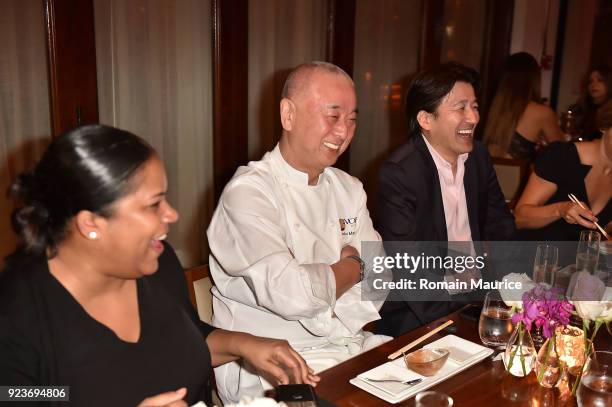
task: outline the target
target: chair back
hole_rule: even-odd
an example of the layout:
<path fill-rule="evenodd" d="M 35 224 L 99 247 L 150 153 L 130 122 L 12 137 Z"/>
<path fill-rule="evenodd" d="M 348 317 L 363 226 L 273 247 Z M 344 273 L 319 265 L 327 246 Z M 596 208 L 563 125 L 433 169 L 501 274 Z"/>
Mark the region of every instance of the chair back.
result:
<path fill-rule="evenodd" d="M 194 307 L 197 309 L 200 319 L 205 322 L 210 324 L 212 320 L 212 292 L 211 294 L 212 283 L 209 272 L 209 265 L 203 265 L 201 266 L 194 267 L 185 271 L 190 300 Z"/>
<path fill-rule="evenodd" d="M 530 171 L 530 164 L 528 160 L 510 158 L 496 157 L 492 157 L 491 160 L 496 173 L 499 184 L 506 201 L 512 209 L 520 197 L 528 179 Z"/>

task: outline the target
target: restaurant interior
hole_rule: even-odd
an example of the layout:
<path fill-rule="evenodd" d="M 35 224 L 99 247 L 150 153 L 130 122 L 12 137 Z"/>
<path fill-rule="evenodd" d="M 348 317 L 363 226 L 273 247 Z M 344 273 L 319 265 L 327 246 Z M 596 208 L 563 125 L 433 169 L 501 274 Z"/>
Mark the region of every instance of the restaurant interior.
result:
<path fill-rule="evenodd" d="M 181 221 L 171 227 L 168 238 L 184 267 L 194 270 L 190 282 L 201 278 L 208 262 L 209 248 L 205 233 L 223 189 L 237 168 L 273 149 L 281 134 L 278 104 L 283 84 L 291 69 L 305 61 L 329 61 L 344 69 L 354 79 L 359 109 L 357 133 L 349 148 L 336 165 L 361 180 L 368 197 L 377 196 L 377 172 L 391 151 L 406 141 L 408 131 L 402 100 L 415 73 L 454 60 L 479 71 L 482 82 L 479 97 L 481 121 L 476 136 L 482 139 L 487 114 L 508 55 L 523 51 L 533 55 L 541 66 L 541 96 L 560 119 L 584 91 L 584 79 L 592 65 L 612 64 L 612 2 L 605 0 L 138 0 L 0 0 L 0 221 L 0 261 L 14 249 L 16 241 L 9 219 L 14 206 L 4 193 L 18 173 L 32 168 L 53 138 L 81 124 L 101 123 L 130 131 L 146 139 L 160 153 L 168 175 L 168 199 L 181 215 Z M 567 388 L 548 393 L 533 376 L 528 382 L 509 375 L 490 353 L 478 355 L 483 362 L 447 380 L 434 389 L 453 395 L 456 405 L 557 405 L 577 405 Z M 443 330 L 480 344 L 476 321 L 455 313 L 366 354 L 359 367 L 345 363 L 323 374 L 318 394 L 339 406 L 376 406 L 401 401 L 382 391 L 383 397 L 358 390 L 370 384 L 350 385 L 364 366 L 374 367 L 394 351 L 426 334 L 451 318 L 455 323 Z M 611 335 L 602 328 L 596 347 L 612 349 Z M 368 199 L 368 208 L 376 223 L 376 199 Z M 210 311 L 197 303 L 200 313 L 210 320 Z M 403 405 L 415 405 L 412 398 Z"/>

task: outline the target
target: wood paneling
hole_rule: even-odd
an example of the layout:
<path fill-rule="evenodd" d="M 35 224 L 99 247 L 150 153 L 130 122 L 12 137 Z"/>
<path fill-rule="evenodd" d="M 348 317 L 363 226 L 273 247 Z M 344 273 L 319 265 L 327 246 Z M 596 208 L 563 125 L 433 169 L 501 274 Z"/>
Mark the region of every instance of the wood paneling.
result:
<path fill-rule="evenodd" d="M 480 104 L 481 120 L 487 116 L 489 107 L 495 93 L 497 84 L 501 76 L 505 62 L 509 54 L 512 31 L 512 27 L 514 4 L 514 0 L 502 1 L 488 0 L 486 6 L 485 31 L 483 37 L 483 49 L 480 73 L 481 77 Z M 480 139 L 485 127 L 484 121 L 477 127 L 476 135 Z"/>
<path fill-rule="evenodd" d="M 353 75 L 355 36 L 355 22 L 356 0 L 329 0 L 329 15 L 327 50 L 327 60 L 342 68 L 351 76 Z M 350 165 L 350 146 L 339 158 L 334 166 L 348 172 Z"/>
<path fill-rule="evenodd" d="M 444 19 L 444 0 L 422 0 L 422 23 L 421 44 L 419 52 L 419 70 L 429 69 L 439 64 L 442 46 L 442 27 Z"/>
<path fill-rule="evenodd" d="M 355 0 L 329 0 L 329 18 L 328 31 L 327 54 L 327 59 L 345 70 L 349 75 L 353 75 L 355 35 L 355 20 L 356 4 Z"/>
<path fill-rule="evenodd" d="M 95 43 L 93 6 L 93 0 L 44 0 L 46 32 L 48 48 L 49 72 L 50 106 L 52 133 L 55 136 L 80 124 L 98 123 L 98 110 Z"/>
<path fill-rule="evenodd" d="M 587 30 L 593 29 L 593 40 L 591 46 L 591 51 L 590 64 L 594 66 L 597 65 L 605 65 L 612 66 L 612 52 L 610 52 L 612 48 L 612 24 L 609 23 L 612 21 L 612 3 L 608 0 L 599 0 L 597 11 L 595 18 L 594 27 L 583 27 Z"/>
<path fill-rule="evenodd" d="M 550 105 L 553 110 L 557 111 L 558 105 L 560 86 L 560 81 L 563 57 L 563 52 L 565 48 L 565 35 L 567 22 L 568 6 L 569 8 L 568 0 L 560 0 L 559 7 L 559 12 L 557 26 L 556 42 L 554 54 L 554 63 L 551 87 L 551 101 Z"/>
<path fill-rule="evenodd" d="M 246 164 L 248 156 L 248 103 L 247 99 L 248 81 L 248 0 L 213 0 L 213 40 L 214 44 L 213 53 L 213 75 L 214 79 L 213 98 L 214 102 L 213 111 L 213 150 L 215 201 L 218 199 L 225 185 L 230 179 L 239 165 Z"/>

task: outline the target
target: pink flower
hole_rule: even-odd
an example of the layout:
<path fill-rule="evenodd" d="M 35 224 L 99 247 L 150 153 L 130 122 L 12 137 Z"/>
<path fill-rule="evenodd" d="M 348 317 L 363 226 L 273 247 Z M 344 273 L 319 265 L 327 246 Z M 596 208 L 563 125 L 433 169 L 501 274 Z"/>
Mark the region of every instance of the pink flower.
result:
<path fill-rule="evenodd" d="M 523 294 L 522 300 L 523 304 L 522 311 L 513 315 L 512 321 L 516 324 L 520 321 L 524 323 L 527 329 L 531 329 L 532 324 L 539 328 L 542 328 L 544 337 L 548 338 L 552 337 L 556 327 L 569 324 L 569 318 L 573 309 L 573 305 L 567 300 L 559 289 L 553 288 L 543 285 L 536 285 L 534 288 Z"/>

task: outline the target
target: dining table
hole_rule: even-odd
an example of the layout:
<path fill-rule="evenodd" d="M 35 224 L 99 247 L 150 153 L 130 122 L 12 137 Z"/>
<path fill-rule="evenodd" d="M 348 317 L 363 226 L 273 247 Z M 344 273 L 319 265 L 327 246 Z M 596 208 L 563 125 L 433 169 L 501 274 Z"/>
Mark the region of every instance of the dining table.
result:
<path fill-rule="evenodd" d="M 496 406 L 555 406 L 562 407 L 577 406 L 576 399 L 572 394 L 567 381 L 563 381 L 558 388 L 546 388 L 539 385 L 533 371 L 526 378 L 515 377 L 506 371 L 502 359 L 494 357 L 501 351 L 496 349 L 493 355 L 428 389 L 444 393 L 452 398 L 455 406 Z M 478 334 L 478 321 L 461 315 L 461 309 L 451 314 L 396 338 L 375 348 L 354 357 L 320 373 L 321 380 L 315 390 L 319 397 L 339 407 L 376 407 L 393 405 L 351 384 L 349 380 L 364 372 L 388 361 L 388 356 L 399 349 L 449 320 L 454 320 L 453 324 L 430 337 L 418 345 L 413 350 L 450 334 L 455 335 L 478 344 L 482 343 Z M 612 350 L 612 336 L 603 326 L 596 337 L 595 350 Z M 415 396 L 394 405 L 398 406 L 415 406 Z"/>

